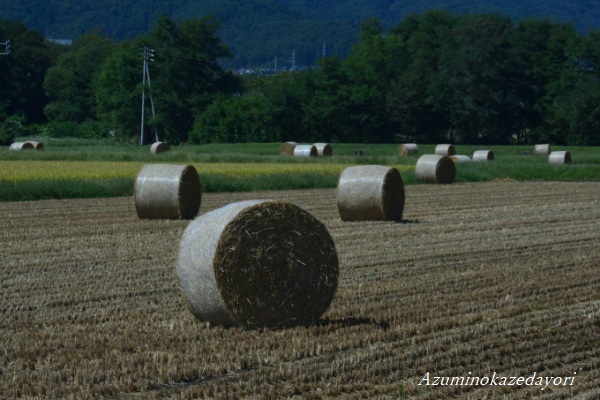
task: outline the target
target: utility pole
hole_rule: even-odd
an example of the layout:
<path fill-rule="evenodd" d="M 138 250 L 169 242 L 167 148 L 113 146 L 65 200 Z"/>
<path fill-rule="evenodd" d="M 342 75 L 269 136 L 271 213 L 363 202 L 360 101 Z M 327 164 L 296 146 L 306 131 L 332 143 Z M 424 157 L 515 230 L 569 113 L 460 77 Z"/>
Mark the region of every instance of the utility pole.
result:
<path fill-rule="evenodd" d="M 145 97 L 146 79 L 147 81 L 152 113 L 153 117 L 155 137 L 156 141 L 159 141 L 156 123 L 156 117 L 151 90 L 151 83 L 148 65 L 148 61 L 154 61 L 154 50 L 144 46 L 142 50 L 143 66 L 143 78 L 142 82 L 143 86 L 142 93 L 141 128 L 140 126 L 140 144 L 144 146 L 144 130 L 145 108 Z"/>
<path fill-rule="evenodd" d="M 0 41 L 0 46 L 4 46 L 4 50 L 2 53 L 0 50 L 0 55 L 6 55 L 10 54 L 10 39 L 5 40 L 7 41 L 1 42 Z"/>
<path fill-rule="evenodd" d="M 322 56 L 323 58 L 327 57 L 327 47 L 325 42 L 323 42 L 322 51 Z"/>
<path fill-rule="evenodd" d="M 295 50 L 293 50 L 292 55 L 291 71 L 292 70 L 296 70 L 296 54 Z"/>

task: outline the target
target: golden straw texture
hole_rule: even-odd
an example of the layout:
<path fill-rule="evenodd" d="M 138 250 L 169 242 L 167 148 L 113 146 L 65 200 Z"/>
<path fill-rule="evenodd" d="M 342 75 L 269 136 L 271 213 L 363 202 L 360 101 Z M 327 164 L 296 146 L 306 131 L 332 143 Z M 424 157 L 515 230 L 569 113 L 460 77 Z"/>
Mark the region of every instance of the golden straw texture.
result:
<path fill-rule="evenodd" d="M 406 143 L 399 146 L 399 155 L 402 156 L 407 156 L 414 155 L 418 154 L 418 148 L 417 144 L 413 143 Z"/>
<path fill-rule="evenodd" d="M 294 148 L 296 147 L 297 143 L 295 142 L 286 142 L 281 145 L 280 153 L 282 154 L 289 155 L 294 155 Z"/>

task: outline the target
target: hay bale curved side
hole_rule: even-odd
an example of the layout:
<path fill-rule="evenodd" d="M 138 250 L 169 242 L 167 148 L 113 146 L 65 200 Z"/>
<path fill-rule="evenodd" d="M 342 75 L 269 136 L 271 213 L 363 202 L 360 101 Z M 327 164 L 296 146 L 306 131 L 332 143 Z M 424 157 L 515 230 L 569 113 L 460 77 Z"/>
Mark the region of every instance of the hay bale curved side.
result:
<path fill-rule="evenodd" d="M 456 168 L 454 162 L 448 157 L 435 154 L 428 154 L 420 157 L 416 163 L 415 172 L 417 179 L 432 183 L 444 184 L 451 183 L 454 181 L 456 173 Z"/>
<path fill-rule="evenodd" d="M 549 144 L 535 144 L 534 147 L 534 154 L 537 155 L 549 155 L 551 152 L 551 145 Z"/>
<path fill-rule="evenodd" d="M 405 194 L 403 181 L 399 172 L 396 168 L 376 165 L 351 166 L 344 170 L 340 176 L 337 191 L 337 207 L 340 218 L 344 221 L 384 220 L 401 221 L 405 202 Z"/>
<path fill-rule="evenodd" d="M 9 150 L 12 151 L 30 150 L 34 149 L 33 143 L 29 142 L 15 142 L 10 145 Z"/>
<path fill-rule="evenodd" d="M 570 152 L 568 151 L 553 151 L 549 156 L 549 163 L 552 164 L 571 164 L 572 161 Z"/>
<path fill-rule="evenodd" d="M 473 161 L 475 162 L 490 161 L 494 160 L 494 155 L 492 151 L 490 150 L 478 150 L 473 153 L 472 160 Z"/>
<path fill-rule="evenodd" d="M 450 144 L 438 144 L 435 149 L 434 153 L 438 155 L 447 156 L 455 155 L 456 151 L 454 145 Z"/>
<path fill-rule="evenodd" d="M 42 151 L 44 150 L 44 146 L 42 142 L 34 141 L 28 141 L 24 143 L 29 143 L 32 145 L 34 150 L 38 151 Z"/>
<path fill-rule="evenodd" d="M 170 151 L 170 147 L 168 144 L 158 141 L 160 142 L 154 142 L 151 146 L 151 154 L 157 154 Z"/>
<path fill-rule="evenodd" d="M 294 149 L 297 145 L 297 143 L 295 142 L 286 142 L 281 145 L 280 154 L 290 155 L 294 155 Z"/>
<path fill-rule="evenodd" d="M 465 155 L 453 155 L 449 157 L 454 161 L 452 162 L 463 163 L 467 163 L 472 162 L 471 158 Z"/>
<path fill-rule="evenodd" d="M 331 145 L 327 143 L 314 143 L 314 145 L 317 149 L 318 156 L 332 156 L 333 154 L 333 149 Z"/>
<path fill-rule="evenodd" d="M 201 199 L 201 186 L 199 177 L 195 168 L 191 165 L 153 164 L 146 164 L 139 172 L 135 182 L 134 194 L 136 210 L 139 218 L 162 219 L 190 219 L 196 216 L 200 207 Z"/>
<path fill-rule="evenodd" d="M 261 200 L 251 200 L 231 204 L 205 214 L 191 222 L 183 234 L 178 254 L 177 269 L 181 287 L 190 310 L 198 319 L 216 324 L 274 328 L 315 323 L 327 309 L 335 296 L 339 273 L 339 264 L 334 242 L 324 224 L 303 208 L 290 203 Z"/>
<path fill-rule="evenodd" d="M 401 144 L 399 148 L 399 155 L 402 156 L 409 156 L 418 154 L 418 145 L 414 143 L 404 143 L 406 144 Z"/>
<path fill-rule="evenodd" d="M 296 145 L 293 151 L 293 155 L 296 157 L 317 157 L 318 153 L 317 149 L 315 145 Z"/>

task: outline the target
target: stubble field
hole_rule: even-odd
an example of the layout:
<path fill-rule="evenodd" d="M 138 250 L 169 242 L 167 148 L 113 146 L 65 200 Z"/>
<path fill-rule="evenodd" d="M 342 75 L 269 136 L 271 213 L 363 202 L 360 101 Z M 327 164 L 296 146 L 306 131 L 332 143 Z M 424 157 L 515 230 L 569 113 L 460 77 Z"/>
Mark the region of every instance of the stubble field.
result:
<path fill-rule="evenodd" d="M 176 259 L 180 238 L 189 221 L 138 220 L 132 197 L 0 203 L 0 398 L 327 398 L 490 399 L 600 399 L 600 182 L 493 182 L 407 186 L 404 222 L 342 222 L 337 215 L 335 189 L 321 190 L 204 194 L 200 213 L 240 200 L 266 198 L 291 201 L 309 210 L 326 224 L 334 239 L 340 260 L 340 282 L 333 304 L 317 326 L 275 330 L 253 330 L 213 326 L 196 320 L 188 310 L 176 275 Z M 562 385 L 425 385 L 427 377 L 493 377 L 564 377 Z"/>

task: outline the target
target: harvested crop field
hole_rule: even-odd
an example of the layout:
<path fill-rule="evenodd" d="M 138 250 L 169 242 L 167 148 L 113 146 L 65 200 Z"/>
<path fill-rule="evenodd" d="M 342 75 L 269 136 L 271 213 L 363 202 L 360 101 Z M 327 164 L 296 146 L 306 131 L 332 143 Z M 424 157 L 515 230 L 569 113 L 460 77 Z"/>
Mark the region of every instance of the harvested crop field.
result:
<path fill-rule="evenodd" d="M 403 222 L 342 222 L 337 215 L 335 190 L 206 194 L 202 199 L 201 214 L 234 201 L 264 198 L 291 201 L 308 209 L 326 224 L 335 242 L 340 260 L 340 278 L 335 299 L 317 326 L 274 330 L 218 327 L 197 321 L 186 307 L 176 272 L 176 258 L 181 236 L 189 221 L 137 219 L 133 197 L 122 198 L 0 203 L 0 398 L 295 398 L 522 399 L 600 399 L 600 183 L 493 182 L 468 184 L 407 186 Z"/>

